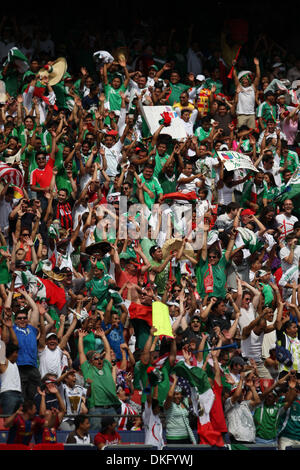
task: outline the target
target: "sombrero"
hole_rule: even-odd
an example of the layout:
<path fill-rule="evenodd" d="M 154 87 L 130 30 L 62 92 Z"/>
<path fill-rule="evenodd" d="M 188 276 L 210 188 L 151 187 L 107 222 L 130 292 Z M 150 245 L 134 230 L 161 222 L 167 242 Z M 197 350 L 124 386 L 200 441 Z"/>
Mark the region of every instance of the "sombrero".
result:
<path fill-rule="evenodd" d="M 85 253 L 89 255 L 98 254 L 102 255 L 103 256 L 107 253 L 111 251 L 111 247 L 110 243 L 103 241 L 99 242 L 97 242 L 90 245 L 85 249 Z"/>
<path fill-rule="evenodd" d="M 113 50 L 112 54 L 115 60 L 119 62 L 120 60 L 124 60 L 127 61 L 129 57 L 129 51 L 127 47 L 123 46 L 121 46 L 114 50 Z"/>
<path fill-rule="evenodd" d="M 162 247 L 163 259 L 165 259 L 170 252 L 178 251 L 180 249 L 182 242 L 182 240 L 178 238 L 174 238 L 174 239 L 167 240 Z M 195 254 L 191 244 L 188 242 L 186 242 L 184 251 L 182 256 L 181 259 L 185 259 L 185 256 L 188 255 L 192 257 L 196 255 Z"/>
<path fill-rule="evenodd" d="M 44 268 L 42 270 L 44 274 L 54 281 L 58 281 L 59 282 L 65 279 L 66 275 L 65 273 L 58 273 L 52 270 L 48 270 Z"/>
<path fill-rule="evenodd" d="M 65 58 L 61 57 L 60 57 L 50 65 L 51 64 L 46 64 L 43 68 L 39 70 L 38 74 L 40 78 L 47 76 L 48 78 L 48 82 L 50 86 L 54 86 L 55 85 L 61 81 L 67 69 L 67 63 Z"/>

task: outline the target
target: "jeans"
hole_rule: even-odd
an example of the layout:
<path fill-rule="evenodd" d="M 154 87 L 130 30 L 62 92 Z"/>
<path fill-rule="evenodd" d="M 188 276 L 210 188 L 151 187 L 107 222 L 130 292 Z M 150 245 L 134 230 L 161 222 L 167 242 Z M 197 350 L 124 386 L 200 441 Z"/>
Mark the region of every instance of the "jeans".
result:
<path fill-rule="evenodd" d="M 264 439 L 257 437 L 256 436 L 256 441 L 254 441 L 258 444 L 277 444 L 277 439 L 270 440 Z"/>
<path fill-rule="evenodd" d="M 0 403 L 2 410 L 2 414 L 7 415 L 12 415 L 19 407 L 23 402 L 23 397 L 21 392 L 13 390 L 9 391 L 1 392 L 0 397 Z"/>
<path fill-rule="evenodd" d="M 89 414 L 92 415 L 96 415 L 96 417 L 90 417 L 90 430 L 93 431 L 100 431 L 101 429 L 101 420 L 102 422 L 101 416 L 105 416 L 114 415 L 118 414 L 118 413 L 114 407 L 112 407 L 106 408 L 97 406 L 95 407 L 91 407 L 89 410 Z"/>
<path fill-rule="evenodd" d="M 41 385 L 41 379 L 39 370 L 36 367 L 28 365 L 22 365 L 18 367 L 19 371 L 21 380 L 22 393 L 24 397 L 24 400 L 30 399 L 33 400 L 35 395 L 37 392 L 37 387 Z"/>

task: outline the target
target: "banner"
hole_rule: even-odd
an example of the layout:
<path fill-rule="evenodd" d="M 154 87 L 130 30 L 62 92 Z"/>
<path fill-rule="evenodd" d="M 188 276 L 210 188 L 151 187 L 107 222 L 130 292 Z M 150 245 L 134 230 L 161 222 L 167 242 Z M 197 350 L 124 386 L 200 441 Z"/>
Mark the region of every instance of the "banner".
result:
<path fill-rule="evenodd" d="M 168 306 L 161 302 L 157 301 L 152 303 L 152 325 L 158 330 L 153 334 L 156 336 L 166 336 L 172 338 L 174 338 L 172 330 L 172 327 L 170 319 L 169 310 Z"/>
<path fill-rule="evenodd" d="M 187 134 L 182 120 L 177 114 L 171 106 L 141 106 L 142 115 L 149 129 L 152 136 L 159 127 L 159 122 L 162 118 L 161 114 L 165 112 L 170 115 L 171 119 L 171 123 L 169 126 L 162 128 L 161 134 L 166 134 L 170 135 L 173 139 L 179 139 L 186 138 Z"/>
<path fill-rule="evenodd" d="M 224 162 L 225 170 L 230 171 L 242 168 L 257 172 L 258 171 L 256 167 L 254 165 L 249 156 L 238 152 L 232 151 L 220 151 L 219 150 L 218 155 L 223 162 Z"/>

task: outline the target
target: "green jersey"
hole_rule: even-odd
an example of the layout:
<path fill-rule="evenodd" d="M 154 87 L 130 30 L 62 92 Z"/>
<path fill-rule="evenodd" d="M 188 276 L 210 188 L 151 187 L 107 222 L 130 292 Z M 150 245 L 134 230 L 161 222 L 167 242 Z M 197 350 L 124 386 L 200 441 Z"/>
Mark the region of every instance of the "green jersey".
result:
<path fill-rule="evenodd" d="M 279 431 L 279 437 L 285 437 L 294 440 L 300 440 L 300 401 L 298 396 L 293 402 L 292 404 L 285 413 L 280 414 L 278 429 Z M 283 396 L 279 400 L 279 404 L 283 404 L 285 399 Z"/>
<path fill-rule="evenodd" d="M 85 380 L 90 379 L 91 381 L 91 395 L 89 401 L 89 407 L 102 406 L 119 406 L 120 402 L 117 396 L 116 391 L 116 385 L 112 375 L 112 365 L 108 360 L 104 359 L 103 364 L 103 368 L 100 370 L 86 361 L 81 365 L 81 369 Z"/>
<path fill-rule="evenodd" d="M 158 180 L 155 176 L 152 176 L 152 178 L 146 180 L 143 175 L 143 174 L 138 175 L 141 179 L 142 183 L 145 183 L 145 186 L 153 193 L 154 197 L 153 197 L 146 192 L 144 190 L 144 197 L 145 203 L 149 209 L 151 209 L 155 202 L 158 195 L 163 193 L 163 191 L 160 184 Z M 136 191 L 136 183 L 135 181 L 134 194 Z"/>
<path fill-rule="evenodd" d="M 87 282 L 86 285 L 87 289 L 90 291 L 90 295 L 93 296 L 97 297 L 98 301 L 97 307 L 99 310 L 106 299 L 107 299 L 108 295 L 108 291 L 110 287 L 110 282 L 108 282 L 112 279 L 110 275 L 106 274 L 104 274 L 102 278 L 94 278 Z"/>
<path fill-rule="evenodd" d="M 182 92 L 187 90 L 191 87 L 190 86 L 180 83 L 178 83 L 174 84 L 170 83 L 171 93 L 168 98 L 168 103 L 173 106 L 173 104 L 179 102 L 180 100 L 180 96 Z"/>
<path fill-rule="evenodd" d="M 169 278 L 170 266 L 170 261 L 165 268 L 160 273 L 156 273 L 155 280 L 155 284 L 157 285 L 157 289 L 158 295 L 163 295 L 165 291 L 167 283 Z M 161 265 L 162 263 L 163 262 L 158 262 L 152 259 L 150 262 L 151 266 L 157 267 Z"/>
<path fill-rule="evenodd" d="M 166 153 L 162 156 L 159 155 L 157 151 L 156 153 L 155 158 L 155 167 L 153 175 L 158 178 L 160 175 L 163 167 L 167 161 L 169 159 L 170 155 Z"/>
<path fill-rule="evenodd" d="M 199 145 L 201 142 L 201 141 L 209 137 L 210 133 L 212 128 L 211 128 L 207 131 L 204 130 L 203 127 L 199 126 L 195 131 L 194 135 L 197 137 Z"/>
<path fill-rule="evenodd" d="M 110 110 L 119 110 L 121 109 L 122 99 L 120 95 L 120 91 L 124 93 L 126 91 L 126 87 L 122 84 L 118 89 L 116 89 L 109 84 L 105 84 L 104 87 L 104 91 L 106 99 L 109 102 Z"/>
<path fill-rule="evenodd" d="M 262 439 L 269 440 L 276 439 L 277 431 L 277 425 L 279 416 L 282 409 L 283 404 L 276 403 L 273 405 L 268 406 L 263 403 L 255 409 L 254 416 L 254 420 L 256 428 L 256 436 Z"/>
<path fill-rule="evenodd" d="M 216 265 L 210 265 L 212 273 L 213 280 L 212 285 L 212 291 L 209 296 L 214 296 L 220 298 L 225 298 L 226 294 L 226 286 L 227 278 L 226 269 L 230 263 L 229 263 L 226 258 L 224 253 Z M 209 274 L 209 264 L 207 258 L 205 262 L 201 257 L 198 263 L 195 268 L 195 272 L 197 279 L 197 290 L 200 296 L 200 297 L 204 298 L 206 294 L 204 283 L 205 280 Z"/>

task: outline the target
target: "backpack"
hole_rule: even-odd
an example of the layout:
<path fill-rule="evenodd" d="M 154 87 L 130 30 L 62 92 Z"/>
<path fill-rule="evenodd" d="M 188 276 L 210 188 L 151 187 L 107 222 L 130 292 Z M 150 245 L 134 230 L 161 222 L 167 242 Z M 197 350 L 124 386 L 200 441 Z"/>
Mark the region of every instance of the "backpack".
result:
<path fill-rule="evenodd" d="M 291 352 L 283 346 L 276 344 L 275 350 L 275 354 L 278 361 L 282 364 L 288 367 L 291 367 L 293 363 L 293 358 Z"/>

